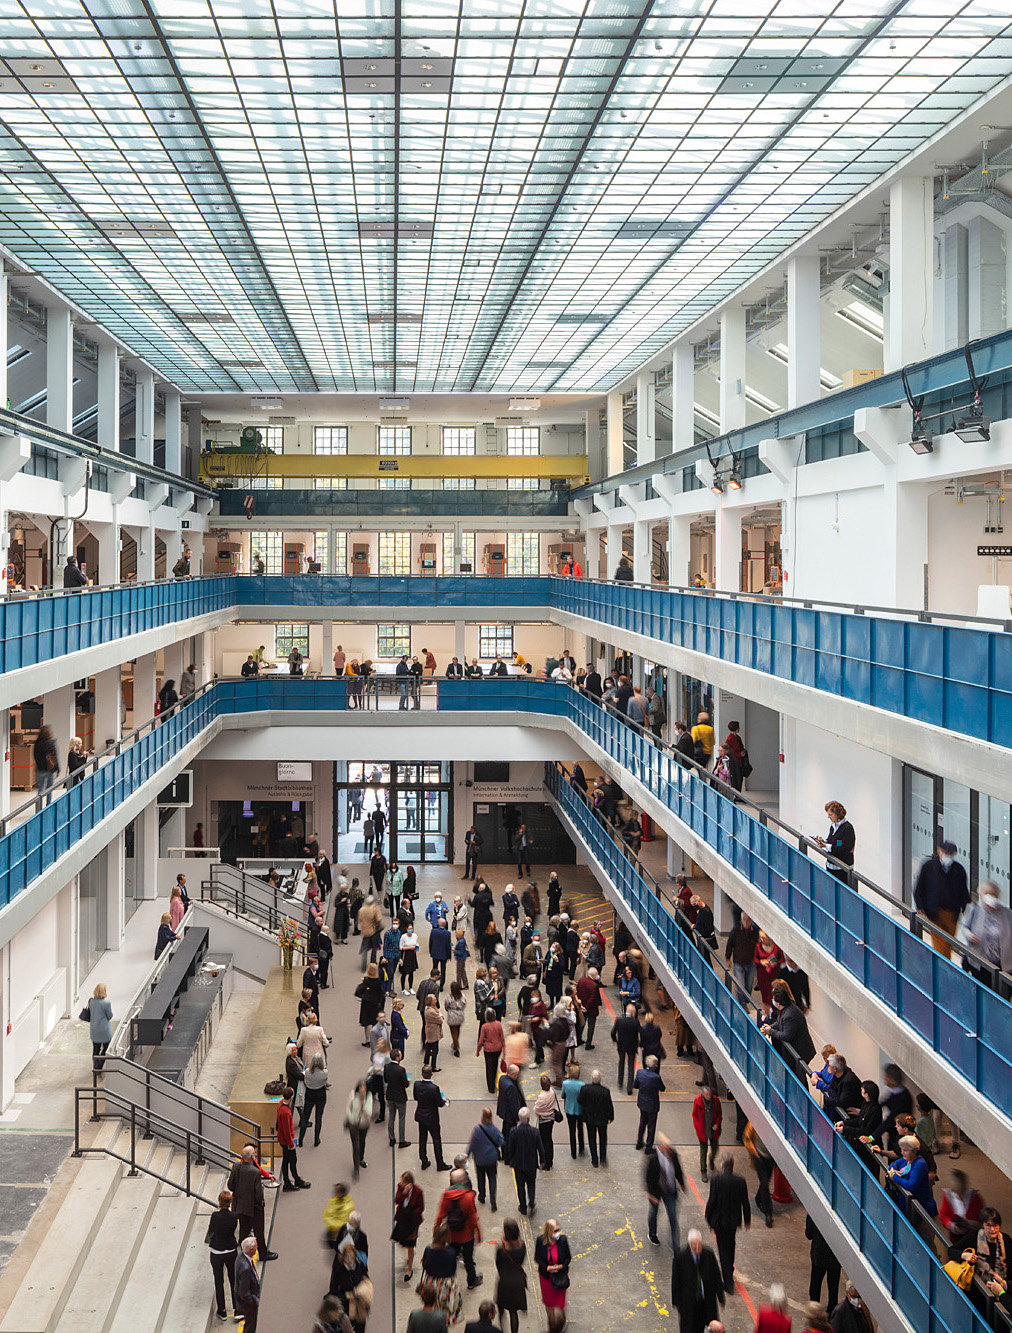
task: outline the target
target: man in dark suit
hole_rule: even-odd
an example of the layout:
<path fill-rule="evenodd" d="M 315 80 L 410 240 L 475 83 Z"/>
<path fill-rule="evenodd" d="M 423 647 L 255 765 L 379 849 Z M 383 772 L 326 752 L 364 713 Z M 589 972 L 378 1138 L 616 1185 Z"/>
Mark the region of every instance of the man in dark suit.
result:
<path fill-rule="evenodd" d="M 674 1256 L 672 1267 L 671 1292 L 672 1303 L 679 1311 L 680 1333 L 704 1333 L 706 1322 L 717 1319 L 718 1305 L 723 1306 L 726 1299 L 718 1261 L 712 1250 L 703 1245 L 701 1233 L 694 1229 L 689 1232 L 687 1245 Z"/>
<path fill-rule="evenodd" d="M 314 1012 L 320 1017 L 319 1000 L 320 979 L 318 974 L 319 968 L 318 957 L 311 957 L 307 960 L 308 964 L 304 971 L 302 986 L 312 992 L 312 1003 Z"/>
<path fill-rule="evenodd" d="M 440 1109 L 446 1102 L 439 1088 L 432 1080 L 433 1069 L 427 1065 L 422 1068 L 422 1078 L 414 1084 L 413 1095 L 416 1105 L 415 1120 L 419 1127 L 419 1152 L 422 1170 L 428 1169 L 430 1163 L 427 1157 L 428 1140 L 431 1135 L 438 1170 L 451 1170 L 450 1165 L 443 1161 L 440 1124 Z"/>
<path fill-rule="evenodd" d="M 601 1072 L 596 1069 L 592 1071 L 591 1083 L 585 1083 L 579 1092 L 578 1099 L 581 1114 L 585 1125 L 592 1166 L 607 1165 L 607 1140 L 608 1126 L 614 1119 L 614 1109 L 610 1089 L 601 1084 Z"/>
<path fill-rule="evenodd" d="M 617 1019 L 613 1025 L 611 1037 L 618 1047 L 618 1084 L 620 1088 L 625 1084 L 627 1094 L 632 1094 L 635 1064 L 639 1046 L 639 1024 L 635 1005 L 630 1004 L 623 1015 Z"/>
<path fill-rule="evenodd" d="M 445 919 L 441 917 L 435 927 L 430 930 L 429 943 L 430 956 L 435 970 L 438 966 L 439 974 L 439 991 L 443 990 L 446 978 L 446 966 L 451 956 L 452 948 L 452 940 Z"/>
<path fill-rule="evenodd" d="M 637 1091 L 637 1104 L 640 1114 L 636 1145 L 637 1152 L 645 1147 L 648 1152 L 653 1146 L 656 1123 L 659 1112 L 659 1094 L 666 1089 L 658 1070 L 658 1061 L 655 1055 L 646 1056 L 645 1067 L 635 1075 L 634 1086 Z"/>
<path fill-rule="evenodd" d="M 255 1238 L 257 1250 L 262 1261 L 277 1259 L 277 1253 L 268 1249 L 265 1234 L 265 1203 L 262 1174 L 255 1160 L 255 1147 L 248 1143 L 242 1150 L 241 1160 L 232 1166 L 227 1186 L 232 1195 L 232 1210 L 239 1218 L 238 1234 L 241 1239 L 252 1234 Z"/>
<path fill-rule="evenodd" d="M 711 1180 L 709 1197 L 705 1211 L 705 1220 L 715 1235 L 725 1289 L 728 1294 L 734 1293 L 734 1264 L 737 1232 L 740 1227 L 750 1228 L 751 1214 L 747 1183 L 744 1178 L 735 1174 L 733 1157 L 726 1153 L 721 1161 L 721 1169 Z"/>
<path fill-rule="evenodd" d="M 252 1237 L 247 1237 L 242 1241 L 235 1265 L 234 1294 L 235 1305 L 244 1317 L 244 1328 L 247 1333 L 256 1333 L 257 1319 L 260 1300 L 260 1282 L 254 1262 L 254 1256 L 257 1250 L 257 1241 Z"/>
<path fill-rule="evenodd" d="M 517 1065 L 509 1064 L 506 1075 L 501 1075 L 499 1081 L 496 1114 L 501 1119 L 501 1131 L 507 1144 L 503 1161 L 509 1162 L 508 1147 L 510 1132 L 518 1122 L 520 1109 L 525 1105 L 525 1100 L 519 1086 L 519 1069 Z"/>
<path fill-rule="evenodd" d="M 514 1172 L 518 1197 L 520 1214 L 525 1216 L 535 1210 L 536 1177 L 539 1165 L 543 1165 L 544 1151 L 540 1133 L 529 1121 L 530 1111 L 525 1105 L 519 1109 L 518 1123 L 512 1128 L 507 1139 L 507 1158 Z"/>
<path fill-rule="evenodd" d="M 465 1326 L 464 1333 L 501 1333 L 501 1329 L 494 1322 L 496 1308 L 494 1302 L 489 1299 L 481 1303 L 478 1313 L 480 1318 L 468 1322 Z"/>
<path fill-rule="evenodd" d="M 678 1194 L 685 1191 L 684 1176 L 676 1150 L 664 1134 L 658 1134 L 656 1150 L 649 1149 L 646 1156 L 645 1185 L 648 1201 L 648 1239 L 655 1247 L 661 1244 L 657 1231 L 659 1204 L 664 1204 L 670 1227 L 672 1248 L 676 1255 L 679 1251 Z"/>

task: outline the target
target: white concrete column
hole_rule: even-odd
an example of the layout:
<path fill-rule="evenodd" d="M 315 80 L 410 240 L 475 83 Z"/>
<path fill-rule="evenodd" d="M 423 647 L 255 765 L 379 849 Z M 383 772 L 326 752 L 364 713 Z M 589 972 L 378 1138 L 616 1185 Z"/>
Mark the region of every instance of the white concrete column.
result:
<path fill-rule="evenodd" d="M 154 713 L 154 705 L 156 697 L 156 654 L 150 653 L 139 657 L 135 661 L 133 671 L 133 728 L 150 720 Z"/>
<path fill-rule="evenodd" d="M 56 745 L 60 777 L 66 776 L 66 766 L 70 740 L 76 733 L 75 692 L 72 685 L 67 685 L 48 692 L 43 697 L 43 722 L 51 728 Z"/>
<path fill-rule="evenodd" d="M 788 409 L 817 400 L 821 397 L 821 319 L 820 296 L 821 274 L 820 259 L 817 254 L 797 256 L 788 261 L 787 281 Z"/>
<path fill-rule="evenodd" d="M 655 389 L 653 371 L 640 371 L 636 378 L 636 459 L 637 465 L 652 462 L 656 456 L 655 421 Z"/>
<path fill-rule="evenodd" d="M 691 577 L 690 563 L 691 559 L 691 519 L 686 516 L 673 516 L 668 517 L 668 555 L 669 585 L 683 587 L 690 583 Z"/>
<path fill-rule="evenodd" d="M 174 682 L 178 694 L 180 680 L 184 666 L 184 652 L 187 648 L 186 642 L 179 640 L 165 646 L 162 651 L 163 655 L 162 676 L 163 683 L 171 678 Z"/>
<path fill-rule="evenodd" d="M 173 567 L 180 557 L 182 553 L 184 542 L 184 534 L 178 529 L 162 530 L 161 536 L 166 548 L 166 577 L 171 577 Z"/>
<path fill-rule="evenodd" d="M 585 556 L 584 565 L 585 577 L 589 579 L 598 579 L 602 577 L 600 532 L 598 528 L 591 528 L 585 531 Z"/>
<path fill-rule="evenodd" d="M 331 674 L 333 670 L 334 640 L 334 623 L 330 620 L 325 620 L 322 625 L 322 658 L 321 673 L 326 676 Z"/>
<path fill-rule="evenodd" d="M 192 577 L 200 577 L 204 572 L 205 536 L 200 531 L 183 534 L 185 544 L 189 546 L 191 551 L 190 562 L 190 573 Z"/>
<path fill-rule="evenodd" d="M 693 447 L 695 435 L 694 412 L 694 382 L 695 374 L 693 345 L 687 341 L 676 344 L 673 350 L 672 371 L 672 446 L 674 454 Z"/>
<path fill-rule="evenodd" d="M 181 475 L 182 461 L 182 430 L 181 395 L 179 389 L 166 385 L 163 390 L 164 410 L 165 470 L 175 475 Z"/>
<path fill-rule="evenodd" d="M 155 568 L 155 533 L 153 528 L 149 526 L 131 529 L 131 534 L 135 539 L 137 548 L 136 563 L 136 581 L 140 583 L 153 581 Z"/>
<path fill-rule="evenodd" d="M 135 820 L 135 876 L 141 893 L 134 895 L 146 900 L 155 900 L 159 895 L 158 872 L 159 844 L 158 809 L 156 802 L 151 802 Z M 165 910 L 168 911 L 168 890 L 165 894 L 166 903 Z"/>
<path fill-rule="evenodd" d="M 142 368 L 137 370 L 135 392 L 135 434 L 136 448 L 135 457 L 140 461 L 152 464 L 154 457 L 154 407 L 155 387 L 154 372 Z"/>
<path fill-rule="evenodd" d="M 933 180 L 929 177 L 900 177 L 890 186 L 890 285 L 885 326 L 885 370 L 892 371 L 926 358 L 931 354 L 933 278 Z"/>
<path fill-rule="evenodd" d="M 745 333 L 745 309 L 739 305 L 727 308 L 720 314 L 720 364 L 719 411 L 721 434 L 736 429 L 745 425 L 746 338 Z"/>
<path fill-rule="evenodd" d="M 73 325 L 70 311 L 60 306 L 48 306 L 46 314 L 46 420 L 48 425 L 66 432 L 71 432 L 73 413 Z"/>
<path fill-rule="evenodd" d="M 126 925 L 125 900 L 125 832 L 120 830 L 107 845 L 102 853 L 103 887 L 105 898 L 106 931 L 105 948 L 109 950 L 119 950 L 123 939 Z"/>
<path fill-rule="evenodd" d="M 214 631 L 205 631 L 195 637 L 194 645 L 195 673 L 195 688 L 199 688 L 210 681 L 214 674 Z"/>
<path fill-rule="evenodd" d="M 97 423 L 97 438 L 100 445 L 107 449 L 119 451 L 120 447 L 120 354 L 118 346 L 102 343 L 98 350 L 97 395 L 98 418 Z"/>
<path fill-rule="evenodd" d="M 623 396 L 621 392 L 612 392 L 607 395 L 607 441 L 606 446 L 607 476 L 615 476 L 624 471 L 624 421 Z"/>
<path fill-rule="evenodd" d="M 94 747 L 97 754 L 120 739 L 122 735 L 122 670 L 120 665 L 95 674 L 95 722 L 94 726 L 95 740 Z"/>
<path fill-rule="evenodd" d="M 466 621 L 462 619 L 457 619 L 454 623 L 454 654 L 462 664 L 466 663 Z"/>
<path fill-rule="evenodd" d="M 15 1045 L 12 1033 L 8 1031 L 7 1023 L 0 1024 L 0 1111 L 7 1110 L 16 1090 L 15 1077 Z M 12 1001 L 10 977 L 11 971 L 11 944 L 0 947 L 0 1011 L 5 1015 L 12 1015 Z"/>
<path fill-rule="evenodd" d="M 79 894 L 80 878 L 75 874 L 57 896 L 56 902 L 57 918 L 56 953 L 55 965 L 65 970 L 66 982 L 64 1004 L 66 1014 L 76 1014 L 76 1009 L 72 1007 L 77 996 L 81 980 L 77 945 L 79 926 Z"/>
<path fill-rule="evenodd" d="M 649 520 L 636 520 L 633 524 L 633 569 L 634 581 L 649 585 L 652 581 L 651 571 L 652 555 L 651 541 L 652 525 Z"/>
<path fill-rule="evenodd" d="M 112 523 L 92 523 L 91 528 L 98 544 L 98 569 L 93 581 L 105 585 L 120 582 L 120 535 L 118 522 Z"/>
<path fill-rule="evenodd" d="M 720 591 L 735 592 L 740 591 L 740 574 L 742 539 L 742 525 L 740 509 L 730 507 L 718 499 L 715 514 L 715 588 Z"/>
<path fill-rule="evenodd" d="M 969 339 L 986 338 L 1007 328 L 1005 238 L 1001 229 L 986 218 L 976 217 L 967 223 L 967 270 L 969 287 L 967 304 Z"/>

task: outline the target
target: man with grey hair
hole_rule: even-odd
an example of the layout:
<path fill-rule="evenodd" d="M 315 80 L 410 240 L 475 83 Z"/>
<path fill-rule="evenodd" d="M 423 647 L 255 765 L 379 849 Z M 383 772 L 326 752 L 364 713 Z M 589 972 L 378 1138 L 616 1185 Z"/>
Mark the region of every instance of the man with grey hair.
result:
<path fill-rule="evenodd" d="M 245 1333 L 256 1333 L 257 1319 L 260 1300 L 260 1282 L 253 1259 L 257 1252 L 257 1241 L 250 1235 L 242 1241 L 235 1265 L 235 1303 L 243 1316 Z"/>
<path fill-rule="evenodd" d="M 240 1161 L 233 1166 L 229 1175 L 228 1188 L 232 1195 L 232 1210 L 239 1218 L 238 1232 L 239 1238 L 254 1235 L 261 1261 L 277 1259 L 277 1253 L 268 1249 L 265 1236 L 265 1208 L 263 1176 L 257 1163 L 255 1145 L 248 1144 L 243 1147 Z"/>
<path fill-rule="evenodd" d="M 607 1165 L 607 1140 L 608 1126 L 614 1119 L 614 1109 L 610 1089 L 601 1083 L 601 1073 L 599 1069 L 593 1069 L 590 1082 L 583 1085 L 579 1092 L 578 1100 L 586 1131 L 592 1166 Z"/>
<path fill-rule="evenodd" d="M 872 1322 L 871 1317 L 853 1282 L 847 1281 L 844 1298 L 831 1313 L 830 1322 L 833 1333 L 872 1333 Z"/>
<path fill-rule="evenodd" d="M 535 1209 L 536 1180 L 538 1167 L 544 1165 L 544 1149 L 540 1133 L 536 1127 L 530 1124 L 529 1107 L 522 1106 L 519 1111 L 517 1124 L 511 1129 L 507 1141 L 507 1158 L 514 1172 L 520 1215 L 533 1214 Z"/>
<path fill-rule="evenodd" d="M 726 1299 L 718 1261 L 713 1251 L 703 1245 L 701 1233 L 697 1228 L 688 1232 L 687 1245 L 675 1254 L 672 1266 L 671 1291 L 672 1303 L 679 1311 L 680 1333 L 703 1333 L 707 1323 L 717 1318 L 718 1305 L 723 1306 Z"/>
<path fill-rule="evenodd" d="M 509 1064 L 505 1075 L 499 1077 L 496 1113 L 501 1122 L 501 1129 L 506 1145 L 503 1161 L 510 1163 L 509 1146 L 510 1132 L 518 1122 L 520 1109 L 525 1105 L 525 1098 L 519 1086 L 519 1067 L 515 1064 Z"/>

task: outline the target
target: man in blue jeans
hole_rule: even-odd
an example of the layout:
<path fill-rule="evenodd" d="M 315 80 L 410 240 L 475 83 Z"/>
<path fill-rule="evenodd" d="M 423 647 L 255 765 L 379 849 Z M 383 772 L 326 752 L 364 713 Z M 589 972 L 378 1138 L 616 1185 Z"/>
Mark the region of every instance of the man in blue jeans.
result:
<path fill-rule="evenodd" d="M 401 657 L 395 669 L 395 673 L 400 689 L 400 698 L 398 707 L 401 711 L 409 709 L 410 672 L 406 655 Z"/>
<path fill-rule="evenodd" d="M 646 1162 L 645 1183 L 648 1200 L 648 1239 L 652 1245 L 657 1246 L 661 1244 L 657 1231 L 659 1205 L 663 1202 L 668 1217 L 671 1233 L 672 1247 L 675 1253 L 679 1252 L 678 1192 L 685 1190 L 684 1178 L 677 1153 L 665 1134 L 657 1134 L 655 1149 L 648 1151 Z"/>

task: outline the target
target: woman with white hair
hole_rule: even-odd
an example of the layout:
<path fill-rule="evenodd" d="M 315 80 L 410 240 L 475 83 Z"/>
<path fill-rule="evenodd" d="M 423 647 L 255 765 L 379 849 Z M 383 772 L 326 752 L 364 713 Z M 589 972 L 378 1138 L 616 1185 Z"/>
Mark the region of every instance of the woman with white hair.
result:
<path fill-rule="evenodd" d="M 787 1305 L 785 1289 L 780 1283 L 773 1283 L 770 1288 L 768 1301 L 759 1308 L 754 1333 L 791 1333 L 791 1319 L 787 1312 Z"/>
<path fill-rule="evenodd" d="M 992 967 L 1012 972 L 1012 909 L 1001 903 L 999 887 L 993 882 L 987 881 L 979 886 L 978 901 L 967 908 L 960 926 L 959 938 L 964 938 Z M 995 977 L 991 967 L 980 966 L 966 958 L 965 967 L 982 983 L 994 988 Z"/>
<path fill-rule="evenodd" d="M 900 1159 L 889 1168 L 889 1175 L 896 1184 L 919 1203 L 932 1218 L 937 1214 L 937 1206 L 933 1197 L 927 1161 L 922 1155 L 920 1142 L 914 1135 L 905 1135 L 899 1139 Z"/>

